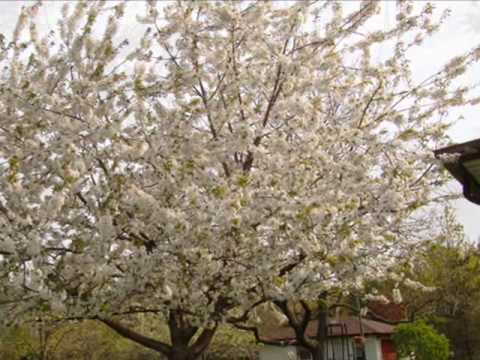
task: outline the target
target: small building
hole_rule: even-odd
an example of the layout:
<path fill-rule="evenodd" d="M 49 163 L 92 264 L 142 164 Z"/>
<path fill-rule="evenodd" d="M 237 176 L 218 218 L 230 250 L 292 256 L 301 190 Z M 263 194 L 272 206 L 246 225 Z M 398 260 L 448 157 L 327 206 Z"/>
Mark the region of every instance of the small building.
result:
<path fill-rule="evenodd" d="M 446 147 L 435 151 L 435 156 L 442 160 L 444 167 L 459 181 L 463 188 L 464 197 L 468 200 L 480 206 L 480 139 L 476 139 L 471 141 Z"/>
<path fill-rule="evenodd" d="M 391 337 L 394 332 L 394 326 L 376 321 L 365 319 L 360 320 L 356 317 L 343 318 L 345 319 L 335 320 L 331 319 L 329 323 L 328 337 L 326 349 L 326 360 L 396 360 L 397 358 Z M 288 326 L 282 326 L 271 332 L 262 336 L 266 339 L 279 345 L 267 345 L 263 347 L 260 352 L 260 360 L 304 360 L 311 359 L 311 355 L 308 350 L 298 346 L 293 329 Z M 317 321 L 311 321 L 306 330 L 306 336 L 314 338 L 317 328 Z"/>

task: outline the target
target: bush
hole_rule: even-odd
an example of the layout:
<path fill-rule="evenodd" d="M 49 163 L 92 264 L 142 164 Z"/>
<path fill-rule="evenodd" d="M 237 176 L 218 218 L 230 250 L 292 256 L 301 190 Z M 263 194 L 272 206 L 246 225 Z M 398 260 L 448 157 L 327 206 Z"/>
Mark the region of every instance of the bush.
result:
<path fill-rule="evenodd" d="M 25 359 L 34 359 L 38 358 L 37 353 L 38 341 L 28 329 L 24 327 L 14 326 L 16 327 L 4 328 L 0 328 L 0 359 L 10 360 Z"/>
<path fill-rule="evenodd" d="M 413 323 L 399 325 L 393 337 L 396 346 L 397 352 L 400 357 L 405 357 L 414 354 L 416 360 L 448 360 L 450 352 L 448 339 L 443 335 L 438 333 L 435 329 L 423 321 L 418 321 Z"/>
<path fill-rule="evenodd" d="M 260 346 L 256 344 L 254 336 L 247 332 L 236 329 L 228 325 L 220 326 L 204 356 L 205 356 L 207 360 L 248 360 L 257 358 L 257 356 Z"/>

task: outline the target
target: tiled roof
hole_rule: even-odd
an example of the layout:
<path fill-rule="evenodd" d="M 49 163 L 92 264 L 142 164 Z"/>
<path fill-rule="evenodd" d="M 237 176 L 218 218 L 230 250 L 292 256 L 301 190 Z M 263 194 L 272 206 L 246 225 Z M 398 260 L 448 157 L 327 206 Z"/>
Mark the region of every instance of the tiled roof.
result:
<path fill-rule="evenodd" d="M 407 318 L 405 306 L 402 304 L 397 304 L 392 302 L 386 303 L 379 301 L 370 301 L 368 304 L 368 309 L 378 316 L 391 322 L 400 322 Z"/>
<path fill-rule="evenodd" d="M 352 317 L 350 318 L 341 319 L 337 321 L 330 319 L 329 334 L 330 337 L 343 336 L 361 336 L 360 323 L 359 318 Z M 363 335 L 391 335 L 394 331 L 394 326 L 376 321 L 366 319 L 362 319 Z M 271 331 L 267 334 L 263 334 L 262 338 L 272 341 L 286 341 L 290 342 L 295 341 L 296 337 L 292 328 L 288 326 L 283 326 Z M 316 337 L 318 321 L 314 320 L 309 323 L 306 330 L 306 335 L 309 337 Z"/>

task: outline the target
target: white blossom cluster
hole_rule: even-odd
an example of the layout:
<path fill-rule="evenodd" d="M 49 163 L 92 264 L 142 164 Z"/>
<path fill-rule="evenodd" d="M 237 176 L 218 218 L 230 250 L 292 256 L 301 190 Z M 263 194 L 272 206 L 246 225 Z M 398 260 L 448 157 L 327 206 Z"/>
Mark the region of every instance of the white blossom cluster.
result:
<path fill-rule="evenodd" d="M 479 50 L 458 57 L 420 84 L 412 81 L 408 52 L 439 27 L 431 4 L 415 13 L 409 0 L 399 2 L 397 21 L 393 29 L 372 31 L 364 27 L 378 11 L 378 1 L 363 1 L 356 12 L 344 14 L 341 3 L 303 1 L 278 7 L 272 2 L 199 2 L 171 2 L 161 10 L 155 2 L 148 2 L 146 14 L 138 19 L 147 29 L 129 53 L 124 50 L 127 43 L 117 36 L 125 3 L 81 2 L 66 4 L 58 30 L 44 37 L 35 30 L 36 5 L 23 11 L 11 42 L 2 44 L 0 90 L 0 309 L 5 312 L 0 318 L 11 321 L 30 309 L 50 309 L 64 317 L 121 314 L 139 309 L 163 312 L 181 311 L 197 324 L 223 320 L 233 308 L 246 308 L 263 299 L 307 298 L 332 288 L 360 288 L 365 280 L 385 275 L 394 260 L 420 241 L 412 214 L 432 200 L 431 187 L 444 181 L 439 171 L 428 170 L 435 145 L 445 140 L 444 118 L 451 107 L 468 103 L 469 89 L 455 87 L 454 80 L 479 58 Z M 395 52 L 378 64 L 370 58 L 373 46 L 393 42 Z M 95 33 L 100 15 L 107 18 L 102 34 Z"/>

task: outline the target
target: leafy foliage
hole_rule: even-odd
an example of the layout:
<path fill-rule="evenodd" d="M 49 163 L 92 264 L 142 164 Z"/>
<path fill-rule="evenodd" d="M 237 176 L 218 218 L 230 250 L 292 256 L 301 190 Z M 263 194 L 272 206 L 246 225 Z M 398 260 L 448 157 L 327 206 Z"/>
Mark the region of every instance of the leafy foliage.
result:
<path fill-rule="evenodd" d="M 427 319 L 446 335 L 450 340 L 455 359 L 474 359 L 474 354 L 479 351 L 480 332 L 476 325 L 480 318 L 480 309 L 478 305 L 480 300 L 480 254 L 471 244 L 459 244 L 447 246 L 440 244 L 434 244 L 423 257 L 422 264 L 419 268 L 419 280 L 432 287 L 431 291 L 424 293 L 413 291 L 406 299 L 410 304 L 411 310 L 416 312 L 417 317 L 422 317 Z"/>
<path fill-rule="evenodd" d="M 454 217 L 451 209 L 447 207 L 443 213 L 439 213 L 438 222 L 432 220 L 432 227 L 436 228 L 438 232 L 436 237 L 425 243 L 423 247 L 417 249 L 413 257 L 407 262 L 399 265 L 398 273 L 404 273 L 403 277 L 383 283 L 378 282 L 374 285 L 384 294 L 391 293 L 393 288 L 398 287 L 402 294 L 402 305 L 407 311 L 407 320 L 423 319 L 447 337 L 455 360 L 473 360 L 480 349 L 480 333 L 477 326 L 480 316 L 480 254 L 477 248 L 466 239 L 463 230 Z"/>
<path fill-rule="evenodd" d="M 2 328 L 0 331 L 0 359 L 6 359 L 16 360 L 24 357 L 27 360 L 34 360 L 38 353 L 38 339 L 35 339 L 35 336 L 24 327 L 17 326 L 9 329 Z"/>
<path fill-rule="evenodd" d="M 448 339 L 443 335 L 439 334 L 434 328 L 423 321 L 416 321 L 418 322 L 407 324 L 402 324 L 397 327 L 396 332 L 393 336 L 397 351 L 400 356 L 406 356 L 414 355 L 414 358 L 418 360 L 447 360 L 450 356 Z"/>
<path fill-rule="evenodd" d="M 119 336 L 106 326 L 94 321 L 85 321 L 80 323 L 71 323 L 51 326 L 46 329 L 50 334 L 46 343 L 42 346 L 40 329 L 38 325 L 29 327 L 23 326 L 17 326 L 13 328 L 2 328 L 0 342 L 0 358 L 7 360 L 62 360 L 66 359 L 91 360 L 115 359 L 124 360 L 164 360 L 163 356 L 140 346 Z M 232 359 L 239 360 L 254 359 L 259 350 L 259 346 L 255 344 L 255 339 L 249 334 L 227 326 L 222 326 L 216 334 L 209 349 L 205 355 L 205 359 L 214 360 L 223 360 Z M 165 333 L 158 333 L 152 334 L 150 330 L 143 328 L 146 333 L 163 339 Z M 136 326 L 145 327 L 140 321 Z"/>
<path fill-rule="evenodd" d="M 226 360 L 231 359 L 242 360 L 255 359 L 261 347 L 261 345 L 256 344 L 255 338 L 250 334 L 246 332 L 238 330 L 228 325 L 227 326 L 223 326 L 218 330 L 213 339 L 206 354 L 207 359 L 216 360 Z"/>

